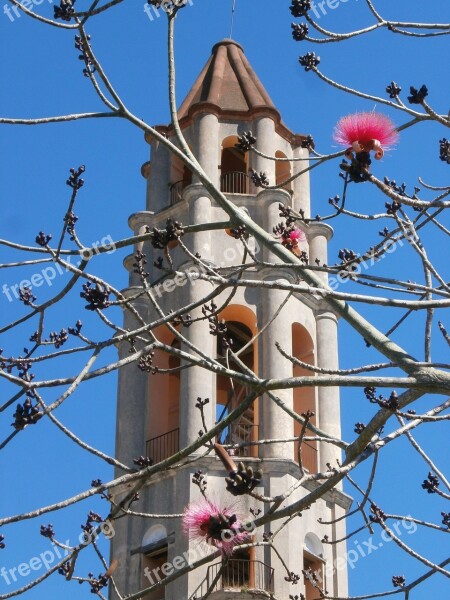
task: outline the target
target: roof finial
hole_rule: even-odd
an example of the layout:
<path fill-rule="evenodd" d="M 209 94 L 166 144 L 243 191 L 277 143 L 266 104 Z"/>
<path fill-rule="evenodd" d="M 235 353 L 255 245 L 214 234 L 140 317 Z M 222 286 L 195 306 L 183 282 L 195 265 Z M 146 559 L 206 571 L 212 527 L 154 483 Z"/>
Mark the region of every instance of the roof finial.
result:
<path fill-rule="evenodd" d="M 231 21 L 230 34 L 229 38 L 232 39 L 233 30 L 234 20 L 235 10 L 236 0 L 232 0 L 232 6 Z"/>

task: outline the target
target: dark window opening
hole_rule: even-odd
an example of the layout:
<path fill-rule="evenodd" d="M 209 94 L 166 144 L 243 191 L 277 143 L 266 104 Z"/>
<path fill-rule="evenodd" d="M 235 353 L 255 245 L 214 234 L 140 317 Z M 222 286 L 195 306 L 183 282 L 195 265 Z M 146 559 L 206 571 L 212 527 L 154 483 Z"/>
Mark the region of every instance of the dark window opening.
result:
<path fill-rule="evenodd" d="M 305 600 L 312 600 L 317 598 L 321 595 L 319 591 L 325 589 L 323 562 L 318 558 L 305 552 L 304 557 L 304 570 Z"/>
<path fill-rule="evenodd" d="M 151 544 L 156 548 L 147 552 L 144 547 L 143 568 L 142 582 L 144 587 L 148 587 L 155 584 L 163 581 L 167 576 L 164 571 L 168 568 L 164 566 L 168 563 L 168 552 L 167 539 L 161 541 L 161 543 Z M 145 597 L 149 600 L 164 600 L 165 596 L 165 586 L 163 585 L 150 593 Z"/>
<path fill-rule="evenodd" d="M 228 444 L 247 444 L 258 440 L 258 429 L 255 420 L 255 402 L 238 419 L 222 432 L 221 442 Z M 239 358 L 249 369 L 254 370 L 254 345 L 249 343 L 253 336 L 251 330 L 243 324 L 237 321 L 226 321 L 227 339 L 234 353 L 239 353 Z M 232 384 L 229 378 L 218 375 L 217 380 L 217 406 L 222 406 L 222 413 L 217 415 L 220 420 L 227 414 L 235 409 L 245 398 L 248 392 L 248 387 L 236 381 Z M 240 448 L 234 449 L 230 452 L 236 456 L 253 457 L 258 457 L 258 446 L 247 445 Z M 228 346 L 218 337 L 217 350 L 217 356 L 225 361 Z M 240 371 L 240 366 L 230 357 L 230 367 Z"/>
<path fill-rule="evenodd" d="M 245 153 L 234 147 L 226 147 L 222 149 L 221 166 L 221 178 L 220 176 L 221 191 L 227 193 L 248 194 L 247 162 Z"/>
<path fill-rule="evenodd" d="M 280 185 L 291 177 L 291 172 L 290 161 L 285 160 L 275 162 L 276 180 L 276 185 Z M 290 182 L 283 185 L 283 189 L 284 189 L 290 192 L 292 191 L 292 183 Z M 275 157 L 285 159 L 287 158 L 285 154 L 280 151 L 276 151 Z"/>

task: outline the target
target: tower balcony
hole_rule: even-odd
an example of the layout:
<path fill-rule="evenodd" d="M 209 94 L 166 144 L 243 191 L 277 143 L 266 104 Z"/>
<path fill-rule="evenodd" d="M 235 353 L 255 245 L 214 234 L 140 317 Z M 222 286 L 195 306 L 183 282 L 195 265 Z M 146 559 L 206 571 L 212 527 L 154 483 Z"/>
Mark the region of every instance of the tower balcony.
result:
<path fill-rule="evenodd" d="M 221 175 L 220 180 L 220 190 L 227 194 L 249 194 L 249 181 L 247 173 L 239 171 L 233 171 Z"/>
<path fill-rule="evenodd" d="M 183 190 L 190 184 L 184 180 L 181 180 L 169 185 L 169 198 L 170 206 L 172 206 L 179 202 L 183 200 L 182 194 Z"/>
<path fill-rule="evenodd" d="M 259 439 L 259 426 L 246 420 L 245 418 L 241 418 L 238 422 L 232 424 L 223 431 L 218 442 L 227 447 L 230 455 L 241 458 L 259 458 L 259 446 L 257 443 Z M 156 463 L 163 461 L 179 451 L 180 447 L 179 442 L 179 427 L 163 434 L 150 439 L 146 443 L 146 456 L 152 459 Z M 318 451 L 316 447 L 309 443 L 304 441 L 302 444 L 302 466 L 311 473 L 316 472 L 318 467 Z"/>
<path fill-rule="evenodd" d="M 152 459 L 154 463 L 158 463 L 168 458 L 179 451 L 179 427 L 163 434 L 147 440 L 146 445 L 146 456 Z"/>
<path fill-rule="evenodd" d="M 222 434 L 221 440 L 219 440 L 222 445 L 229 446 L 228 451 L 230 455 L 237 457 L 259 457 L 258 445 L 254 444 L 253 443 L 258 441 L 259 437 L 258 431 L 259 427 L 244 417 L 240 419 L 237 423 L 232 423 Z"/>
<path fill-rule="evenodd" d="M 244 171 L 232 171 L 220 175 L 220 191 L 226 194 L 251 195 L 256 195 L 260 191 L 253 186 L 252 187 L 248 173 Z M 172 206 L 183 200 L 183 190 L 192 183 L 191 180 L 182 179 L 170 184 L 169 185 L 169 205 Z M 292 194 L 291 184 L 286 184 L 282 188 Z"/>
<path fill-rule="evenodd" d="M 220 191 L 226 194 L 251 195 L 256 195 L 258 191 L 255 187 L 254 191 L 250 191 L 250 183 L 248 173 L 237 171 L 224 174 L 220 176 Z M 169 205 L 172 206 L 183 200 L 183 191 L 193 182 L 184 180 L 180 180 L 169 184 Z"/>
<path fill-rule="evenodd" d="M 222 445 L 226 446 L 230 455 L 235 457 L 244 458 L 259 458 L 259 446 L 257 443 L 260 438 L 260 427 L 252 422 L 245 415 L 236 422 L 232 424 L 224 430 L 219 441 Z M 303 440 L 301 449 L 302 467 L 311 473 L 317 472 L 318 466 L 318 451 L 316 446 Z M 295 454 L 294 459 L 297 460 L 298 454 L 298 441 L 295 445 Z"/>
<path fill-rule="evenodd" d="M 274 569 L 262 562 L 257 560 L 231 559 L 226 562 L 220 561 L 209 566 L 205 578 L 200 585 L 190 597 L 189 600 L 197 600 L 201 598 L 209 592 L 211 600 L 226 600 L 230 598 L 234 600 L 250 598 L 256 599 L 261 598 L 267 598 L 268 593 L 274 594 Z"/>
<path fill-rule="evenodd" d="M 234 171 L 220 175 L 220 190 L 227 194 L 249 194 L 249 178 L 246 172 Z M 185 178 L 177 181 L 169 185 L 169 199 L 170 207 L 183 200 L 183 192 L 186 187 L 191 184 L 191 181 Z"/>

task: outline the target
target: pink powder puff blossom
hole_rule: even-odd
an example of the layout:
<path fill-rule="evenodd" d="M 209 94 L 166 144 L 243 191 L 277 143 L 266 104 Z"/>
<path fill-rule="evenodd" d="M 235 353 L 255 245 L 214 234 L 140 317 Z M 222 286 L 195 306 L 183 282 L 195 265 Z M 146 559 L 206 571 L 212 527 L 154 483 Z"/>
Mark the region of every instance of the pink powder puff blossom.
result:
<path fill-rule="evenodd" d="M 306 242 L 306 237 L 304 232 L 295 226 L 291 226 L 282 233 L 281 238 L 281 242 L 285 247 L 289 249 L 294 253 L 298 255 L 299 254 L 299 250 L 298 246 L 299 242 Z"/>
<path fill-rule="evenodd" d="M 302 242 L 306 241 L 306 237 L 303 231 L 295 227 L 294 228 L 291 232 L 290 230 L 289 236 L 290 240 L 294 243 Z"/>
<path fill-rule="evenodd" d="M 204 542 L 215 547 L 221 551 L 223 555 L 231 555 L 235 546 L 239 545 L 248 539 L 248 533 L 243 529 L 244 521 L 242 517 L 238 515 L 232 506 L 222 506 L 217 503 L 203 498 L 196 502 L 190 504 L 185 508 L 182 521 L 183 531 L 193 540 Z"/>
<path fill-rule="evenodd" d="M 363 112 L 349 115 L 340 119 L 335 128 L 334 135 L 334 140 L 338 143 L 349 147 L 349 152 L 353 151 L 357 152 L 366 151 L 366 152 L 375 151 L 375 158 L 379 160 L 383 157 L 384 151 L 397 142 L 398 138 L 398 133 L 393 122 L 386 116 L 382 114 L 371 112 Z"/>

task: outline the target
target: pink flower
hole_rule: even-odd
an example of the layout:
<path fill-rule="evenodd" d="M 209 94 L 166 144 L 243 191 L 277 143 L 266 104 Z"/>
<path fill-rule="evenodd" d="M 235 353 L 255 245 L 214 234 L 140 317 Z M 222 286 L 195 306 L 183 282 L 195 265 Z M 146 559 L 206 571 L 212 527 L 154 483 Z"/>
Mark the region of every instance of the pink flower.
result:
<path fill-rule="evenodd" d="M 382 114 L 371 112 L 362 112 L 349 115 L 340 119 L 335 128 L 334 135 L 334 140 L 340 144 L 350 147 L 349 151 L 361 152 L 362 151 L 370 152 L 371 150 L 375 151 L 375 158 L 379 160 L 384 156 L 384 150 L 395 144 L 398 139 L 398 133 L 393 122 L 386 116 Z"/>
<path fill-rule="evenodd" d="M 295 226 L 291 226 L 283 230 L 279 236 L 281 239 L 281 243 L 295 254 L 300 256 L 300 251 L 297 243 L 306 241 L 306 237 L 303 231 Z"/>
<path fill-rule="evenodd" d="M 217 503 L 204 499 L 192 503 L 185 508 L 182 523 L 184 532 L 193 540 L 204 542 L 217 548 L 225 555 L 231 555 L 233 551 L 234 547 L 242 543 L 248 538 L 248 534 L 243 528 L 243 520 L 242 516 L 237 515 L 233 506 L 221 506 Z"/>
<path fill-rule="evenodd" d="M 306 237 L 303 231 L 299 229 L 295 226 L 289 233 L 289 238 L 293 244 L 297 244 L 298 242 L 302 242 L 306 241 Z"/>

